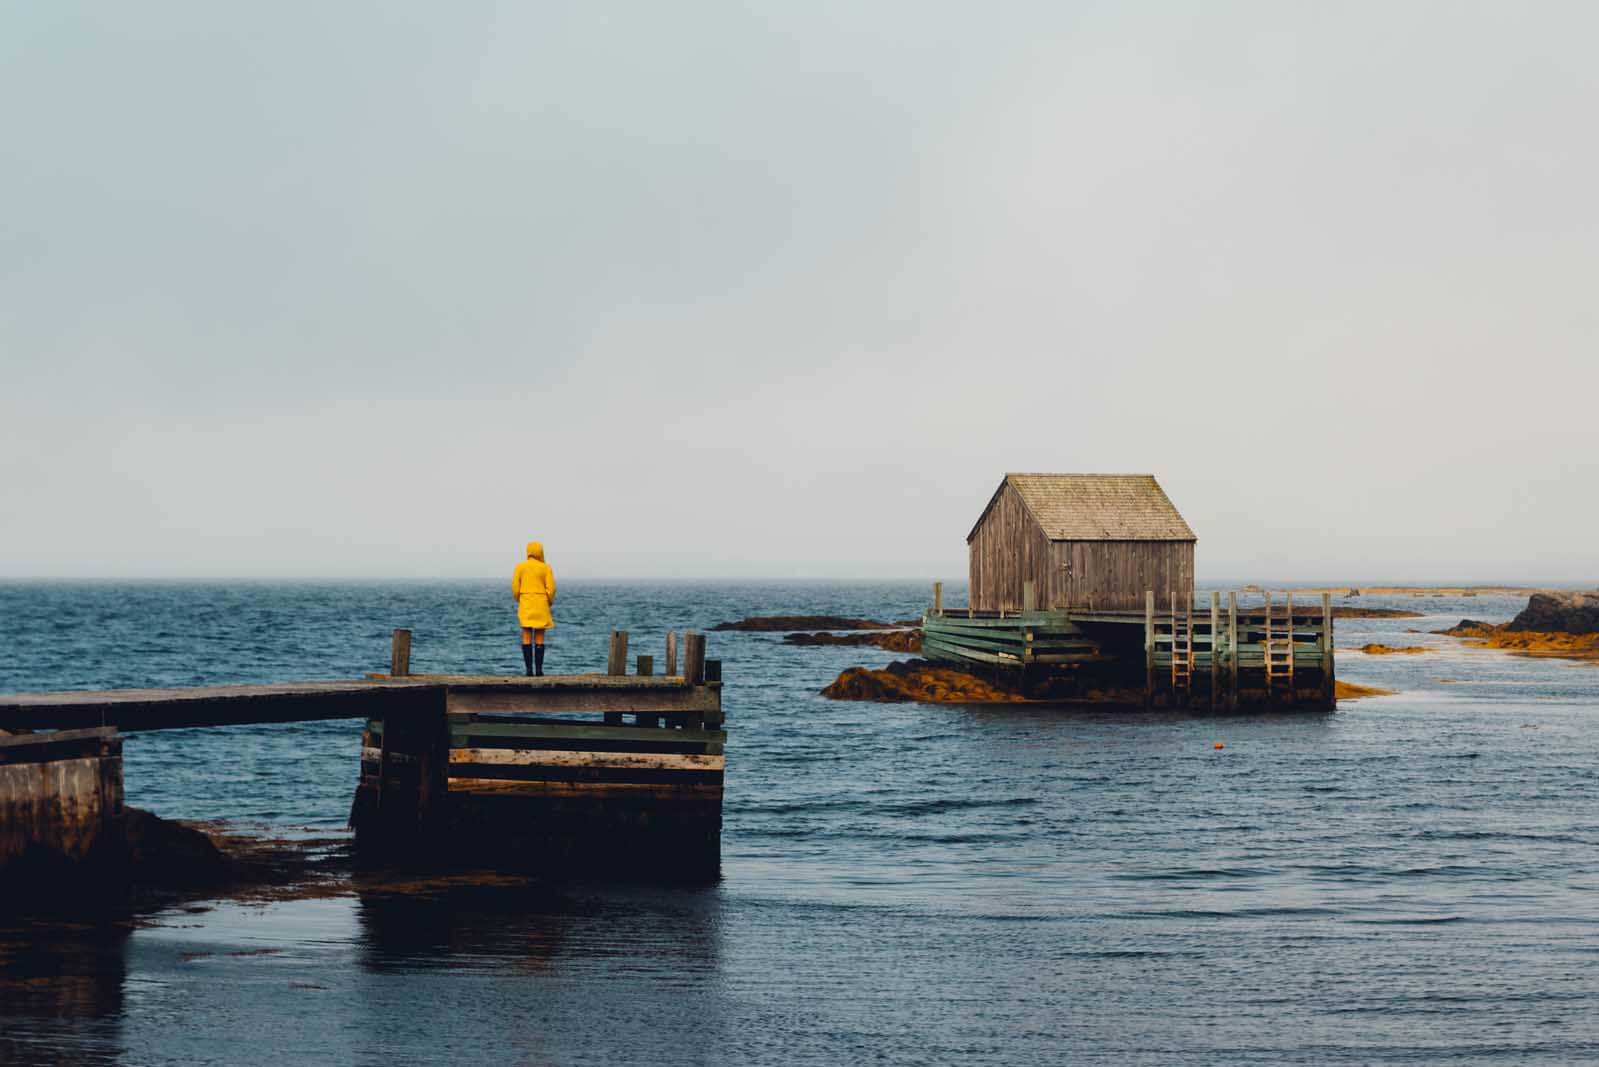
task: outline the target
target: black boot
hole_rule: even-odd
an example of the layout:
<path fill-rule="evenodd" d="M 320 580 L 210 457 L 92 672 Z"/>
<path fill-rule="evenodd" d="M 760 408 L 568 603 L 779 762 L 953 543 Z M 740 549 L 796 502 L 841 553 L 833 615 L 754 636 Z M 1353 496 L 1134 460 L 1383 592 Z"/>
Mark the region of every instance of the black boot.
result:
<path fill-rule="evenodd" d="M 534 646 L 534 652 L 535 672 L 537 676 L 544 676 L 543 665 L 545 650 L 545 646 L 541 644 Z"/>
<path fill-rule="evenodd" d="M 521 647 L 527 675 L 532 676 L 534 672 L 532 648 L 531 644 L 523 644 Z"/>

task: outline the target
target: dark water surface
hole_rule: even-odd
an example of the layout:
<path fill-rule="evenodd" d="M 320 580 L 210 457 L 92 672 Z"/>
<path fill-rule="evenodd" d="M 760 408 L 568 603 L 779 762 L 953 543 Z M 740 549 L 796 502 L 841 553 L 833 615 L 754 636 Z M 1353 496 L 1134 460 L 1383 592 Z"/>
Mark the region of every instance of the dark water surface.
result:
<path fill-rule="evenodd" d="M 711 654 L 725 661 L 729 731 L 723 882 L 701 891 L 618 885 L 469 886 L 410 893 L 361 888 L 331 899 L 173 909 L 144 926 L 0 927 L 0 1061 L 48 1063 L 1118 1063 L 1566 1062 L 1599 1060 L 1598 667 L 1467 649 L 1448 639 L 1405 632 L 1514 613 L 1515 600 L 1367 601 L 1428 610 L 1425 620 L 1341 621 L 1338 644 L 1428 644 L 1430 656 L 1340 656 L 1342 677 L 1403 691 L 1324 714 L 1219 717 L 1098 711 L 831 703 L 815 694 L 845 666 L 893 659 L 872 649 L 784 647 L 778 635 L 712 634 Z M 350 677 L 385 667 L 390 628 L 414 628 L 413 670 L 510 672 L 520 667 L 508 591 L 499 584 L 0 584 L 0 691 Z M 167 816 L 216 819 L 275 834 L 341 831 L 358 771 L 359 725 L 353 722 L 131 735 L 125 744 L 128 801 Z M 571 584 L 563 588 L 548 666 L 557 671 L 597 669 L 611 627 L 630 629 L 636 651 L 654 651 L 666 632 L 756 613 L 829 613 L 903 619 L 922 610 L 922 585 Z"/>

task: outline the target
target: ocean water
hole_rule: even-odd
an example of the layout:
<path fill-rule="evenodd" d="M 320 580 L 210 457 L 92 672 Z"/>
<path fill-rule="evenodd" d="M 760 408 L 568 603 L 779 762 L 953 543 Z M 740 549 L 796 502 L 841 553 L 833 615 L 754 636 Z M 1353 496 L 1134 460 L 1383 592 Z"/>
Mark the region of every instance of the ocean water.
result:
<path fill-rule="evenodd" d="M 1599 1059 L 1599 667 L 1472 649 L 1429 633 L 1461 618 L 1508 619 L 1519 600 L 1361 600 L 1426 611 L 1422 620 L 1340 620 L 1337 644 L 1426 644 L 1427 656 L 1340 655 L 1340 677 L 1401 691 L 1324 714 L 1214 716 L 1097 710 L 833 703 L 816 695 L 843 667 L 894 659 L 873 649 L 785 647 L 777 635 L 713 633 L 709 654 L 724 661 L 729 738 L 722 882 L 690 890 L 623 884 L 467 885 L 406 893 L 355 886 L 331 898 L 265 904 L 209 902 L 156 914 L 140 925 L 0 926 L 0 1061 L 34 1063 L 527 1063 L 532 1064 L 1565 1063 Z M 513 672 L 521 667 L 508 590 L 489 583 L 0 584 L 0 691 L 347 677 L 385 668 L 391 628 L 414 628 L 413 670 Z M 348 722 L 129 735 L 125 746 L 128 801 L 171 817 L 217 819 L 280 834 L 340 832 L 358 771 L 359 724 Z M 831 613 L 895 619 L 917 615 L 928 597 L 922 584 L 569 584 L 562 588 L 548 666 L 555 671 L 599 668 L 611 628 L 631 630 L 634 651 L 656 651 L 666 632 L 759 613 Z"/>

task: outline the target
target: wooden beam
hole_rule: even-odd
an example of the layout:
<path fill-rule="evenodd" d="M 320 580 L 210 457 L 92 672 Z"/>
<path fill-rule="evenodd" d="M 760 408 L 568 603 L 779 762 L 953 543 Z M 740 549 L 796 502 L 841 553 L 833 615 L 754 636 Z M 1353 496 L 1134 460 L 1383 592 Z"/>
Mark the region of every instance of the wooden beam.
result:
<path fill-rule="evenodd" d="M 684 679 L 690 685 L 701 685 L 704 681 L 706 641 L 705 635 L 689 630 L 685 635 L 685 658 Z"/>
<path fill-rule="evenodd" d="M 702 687 L 672 686 L 609 687 L 591 690 L 573 688 L 565 691 L 542 692 L 536 689 L 451 687 L 446 698 L 449 713 L 515 713 L 534 714 L 560 712 L 609 713 L 636 713 L 705 712 L 719 707 L 718 695 Z"/>
<path fill-rule="evenodd" d="M 1154 624 L 1155 596 L 1153 590 L 1146 590 L 1145 609 L 1145 646 L 1146 662 L 1145 709 L 1148 710 L 1152 706 L 1155 668 L 1155 628 Z"/>
<path fill-rule="evenodd" d="M 410 658 L 412 639 L 411 629 L 396 628 L 392 633 L 390 677 L 407 677 L 410 673 Z"/>
<path fill-rule="evenodd" d="M 1336 689 L 1334 677 L 1334 628 L 1333 613 L 1330 594 L 1322 593 L 1322 630 L 1321 637 L 1322 667 L 1322 698 L 1324 706 L 1330 709 L 1336 708 Z"/>
<path fill-rule="evenodd" d="M 596 767 L 616 769 L 635 769 L 716 771 L 725 770 L 725 754 L 667 753 L 528 749 L 474 748 L 456 748 L 449 751 L 449 763 L 454 764 L 525 766 Z"/>
<path fill-rule="evenodd" d="M 1210 710 L 1214 714 L 1217 704 L 1217 691 L 1219 676 L 1218 651 L 1220 647 L 1221 639 L 1219 616 L 1220 592 L 1213 590 L 1211 595 L 1210 612 L 1210 688 L 1209 704 Z"/>
<path fill-rule="evenodd" d="M 933 599 L 932 616 L 938 617 L 943 615 L 943 584 L 940 580 L 933 583 Z"/>
<path fill-rule="evenodd" d="M 1229 710 L 1236 711 L 1239 703 L 1238 624 L 1237 592 L 1228 591 L 1228 609 L 1229 613 L 1227 658 L 1228 672 Z"/>
<path fill-rule="evenodd" d="M 665 664 L 665 675 L 670 676 L 677 675 L 678 643 L 678 636 L 676 630 L 667 632 L 666 639 Z"/>
<path fill-rule="evenodd" d="M 628 631 L 612 631 L 610 635 L 606 673 L 613 676 L 625 675 L 628 645 Z"/>

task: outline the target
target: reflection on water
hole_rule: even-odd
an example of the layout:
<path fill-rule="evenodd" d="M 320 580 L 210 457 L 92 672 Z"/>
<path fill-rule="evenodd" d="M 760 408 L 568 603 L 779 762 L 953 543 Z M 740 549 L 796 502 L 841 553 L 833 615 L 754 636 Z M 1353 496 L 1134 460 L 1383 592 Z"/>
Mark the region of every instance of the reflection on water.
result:
<path fill-rule="evenodd" d="M 120 1059 L 121 1029 L 130 927 L 123 922 L 67 923 L 10 917 L 0 925 L 0 1063 L 87 1064 L 116 1062 Z"/>

